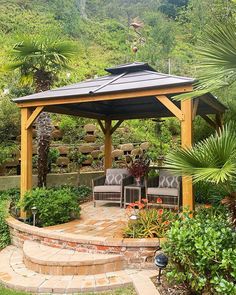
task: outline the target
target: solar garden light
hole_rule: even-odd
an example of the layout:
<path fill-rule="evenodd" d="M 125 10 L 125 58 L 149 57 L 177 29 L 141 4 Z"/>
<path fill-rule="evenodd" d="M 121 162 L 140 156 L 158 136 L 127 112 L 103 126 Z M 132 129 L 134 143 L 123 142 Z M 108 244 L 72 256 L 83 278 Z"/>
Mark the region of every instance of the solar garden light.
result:
<path fill-rule="evenodd" d="M 159 253 L 161 254 L 156 255 L 154 259 L 155 264 L 159 269 L 159 271 L 157 279 L 157 283 L 160 284 L 161 284 L 161 273 L 162 269 L 166 268 L 166 267 L 168 263 L 168 257 L 163 253 Z"/>
<path fill-rule="evenodd" d="M 129 216 L 129 218 L 133 223 L 133 239 L 135 235 L 135 227 L 134 223 L 137 219 L 138 221 L 138 217 L 139 218 L 137 214 L 133 214 Z"/>
<path fill-rule="evenodd" d="M 36 206 L 35 206 L 31 208 L 31 210 L 33 217 L 33 226 L 37 225 L 36 224 L 36 217 L 37 211 L 38 211 Z"/>

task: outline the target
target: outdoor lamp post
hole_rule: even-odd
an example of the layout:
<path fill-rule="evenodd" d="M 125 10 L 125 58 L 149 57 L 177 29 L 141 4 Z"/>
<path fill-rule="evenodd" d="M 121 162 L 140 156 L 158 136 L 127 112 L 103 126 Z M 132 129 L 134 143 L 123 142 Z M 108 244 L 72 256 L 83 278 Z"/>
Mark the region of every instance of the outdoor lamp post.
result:
<path fill-rule="evenodd" d="M 163 253 L 161 253 L 157 255 L 154 260 L 155 264 L 159 269 L 159 271 L 157 279 L 157 283 L 160 284 L 161 284 L 160 277 L 161 279 L 161 273 L 162 269 L 166 268 L 166 267 L 168 263 L 168 257 Z"/>
<path fill-rule="evenodd" d="M 133 223 L 133 237 L 134 239 L 135 231 L 135 226 L 134 222 L 139 218 L 137 214 L 133 214 L 129 216 L 129 218 Z"/>
<path fill-rule="evenodd" d="M 33 217 L 33 226 L 37 225 L 36 224 L 36 221 L 37 207 L 36 208 L 35 206 L 31 208 L 31 210 Z"/>

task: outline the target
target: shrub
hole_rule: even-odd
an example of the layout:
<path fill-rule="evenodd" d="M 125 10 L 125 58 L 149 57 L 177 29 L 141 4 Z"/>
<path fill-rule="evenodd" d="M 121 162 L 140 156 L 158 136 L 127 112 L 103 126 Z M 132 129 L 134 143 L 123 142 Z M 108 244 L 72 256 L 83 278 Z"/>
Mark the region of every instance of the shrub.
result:
<path fill-rule="evenodd" d="M 194 193 L 195 199 L 197 203 L 210 204 L 215 205 L 219 205 L 221 201 L 224 197 L 228 195 L 228 194 L 224 188 L 212 184 L 208 182 L 204 182 L 202 181 L 194 184 Z"/>
<path fill-rule="evenodd" d="M 6 200 L 0 200 L 0 250 L 4 248 L 9 244 L 10 244 L 10 234 L 8 226 L 6 222 L 7 212 L 8 205 L 8 201 Z"/>
<path fill-rule="evenodd" d="M 11 214 L 12 215 L 16 217 L 16 215 L 17 217 L 19 212 L 18 204 L 20 197 L 20 192 L 19 188 L 14 188 L 3 191 L 0 191 L 0 201 L 4 201 L 2 200 L 8 201 L 9 206 L 9 210 Z"/>
<path fill-rule="evenodd" d="M 85 185 L 81 185 L 77 187 L 66 185 L 64 185 L 59 188 L 65 188 L 71 190 L 77 197 L 78 203 L 81 204 L 85 202 L 90 200 L 92 192 L 92 189 L 89 187 Z"/>
<path fill-rule="evenodd" d="M 236 294 L 236 287 L 235 283 L 236 277 L 236 233 L 231 225 L 227 214 L 224 208 L 220 207 L 217 209 L 201 209 L 193 219 L 187 216 L 182 220 L 178 220 L 174 222 L 167 234 L 167 240 L 164 245 L 164 249 L 170 260 L 169 270 L 167 272 L 167 277 L 176 283 L 185 283 L 194 294 L 223 294 L 225 295 Z"/>
<path fill-rule="evenodd" d="M 164 237 L 167 231 L 170 227 L 172 222 L 178 218 L 178 215 L 168 210 L 152 208 L 148 209 L 139 210 L 137 215 L 138 219 L 134 221 L 130 219 L 127 226 L 124 231 L 124 237 L 141 238 L 155 238 Z M 128 215 L 132 215 L 132 208 L 128 207 Z"/>
<path fill-rule="evenodd" d="M 41 226 L 49 226 L 66 222 L 79 217 L 80 213 L 80 208 L 78 202 L 78 195 L 69 188 L 65 187 L 64 188 L 52 189 L 41 188 L 37 188 L 26 193 L 23 200 L 21 202 L 21 206 L 31 217 L 31 208 L 35 206 L 37 207 L 37 224 Z"/>

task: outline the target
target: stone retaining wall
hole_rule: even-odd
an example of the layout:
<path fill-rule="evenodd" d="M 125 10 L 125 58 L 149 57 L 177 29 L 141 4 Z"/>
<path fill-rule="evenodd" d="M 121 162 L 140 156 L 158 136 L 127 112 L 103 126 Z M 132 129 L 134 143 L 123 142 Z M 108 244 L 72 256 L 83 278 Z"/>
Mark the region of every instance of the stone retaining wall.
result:
<path fill-rule="evenodd" d="M 121 254 L 125 260 L 128 268 L 154 268 L 153 259 L 155 251 L 160 243 L 160 239 L 127 239 L 98 237 L 64 233 L 56 233 L 48 229 L 35 227 L 21 222 L 11 217 L 7 219 L 10 229 L 12 244 L 22 248 L 24 241 L 28 240 L 32 240 L 52 247 L 70 249 L 76 250 L 80 252 L 95 253 L 106 253 Z"/>
<path fill-rule="evenodd" d="M 48 174 L 47 179 L 48 188 L 49 187 L 64 185 L 65 184 L 74 186 L 81 185 L 86 185 L 90 187 L 91 187 L 92 179 L 93 179 L 102 175 L 103 175 L 103 171 L 98 171 L 96 172 L 83 172 L 79 174 L 78 173 L 74 173 L 52 174 Z M 20 176 L 1 176 L 0 179 L 0 190 L 5 190 L 13 188 L 19 188 L 20 186 Z M 37 184 L 37 176 L 33 174 L 33 186 L 35 187 Z"/>

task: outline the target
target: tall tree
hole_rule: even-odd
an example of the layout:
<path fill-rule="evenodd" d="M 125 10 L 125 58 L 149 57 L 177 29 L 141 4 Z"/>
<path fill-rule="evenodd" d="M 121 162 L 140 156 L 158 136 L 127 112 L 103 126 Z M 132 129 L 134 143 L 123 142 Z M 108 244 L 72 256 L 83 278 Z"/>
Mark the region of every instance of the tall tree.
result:
<path fill-rule="evenodd" d="M 34 86 L 36 92 L 39 92 L 49 90 L 58 77 L 58 75 L 61 71 L 69 68 L 69 63 L 72 57 L 75 53 L 75 48 L 71 43 L 41 38 L 27 39 L 15 45 L 11 53 L 13 63 L 9 65 L 9 68 L 13 70 L 17 69 L 20 70 L 22 80 L 27 83 L 31 82 Z M 50 117 L 48 113 L 43 112 L 38 118 L 37 123 L 38 158 L 38 187 L 46 186 L 46 180 L 48 169 L 48 156 L 50 145 L 52 126 Z"/>

